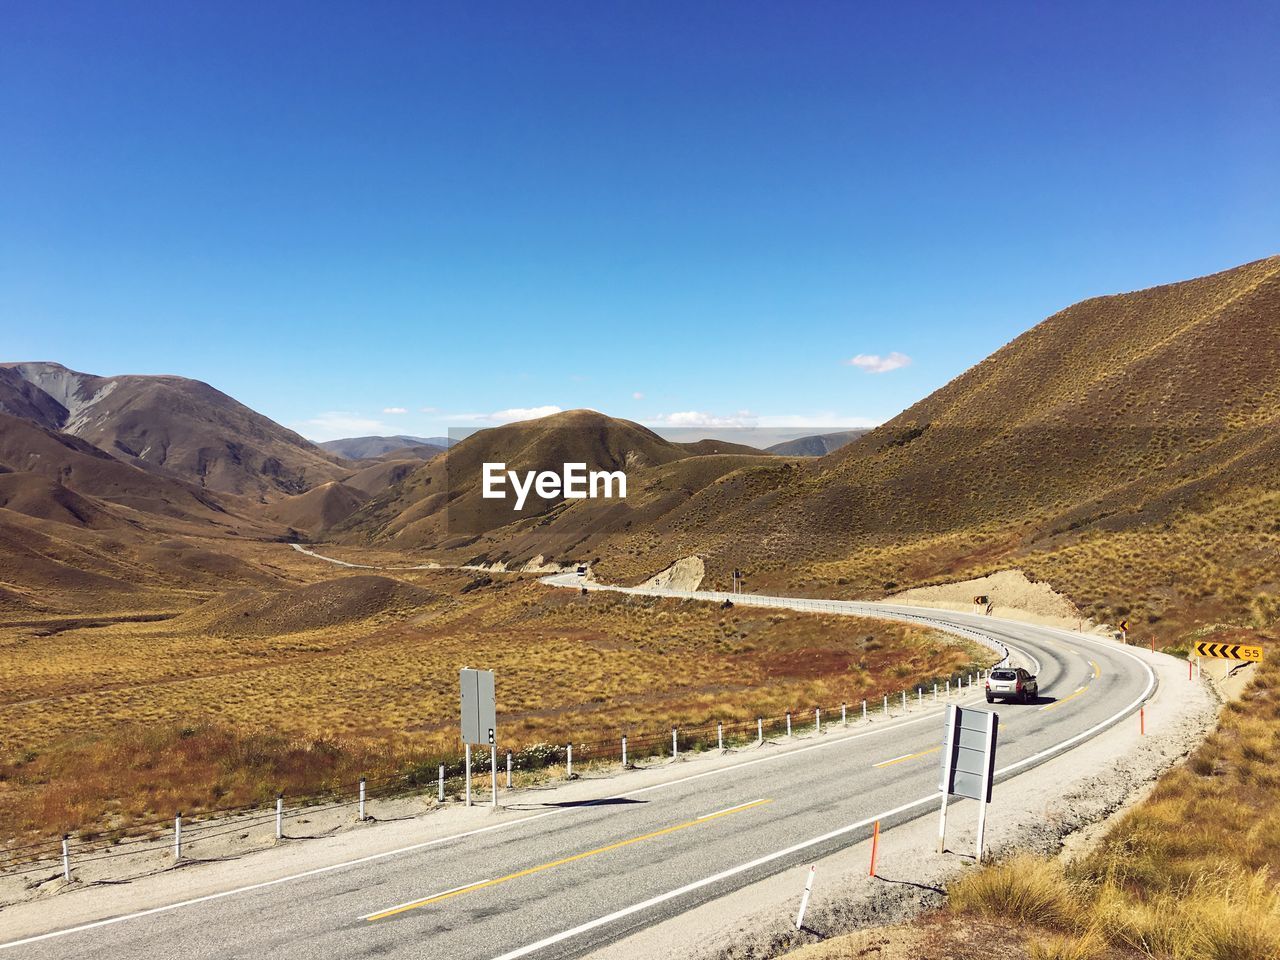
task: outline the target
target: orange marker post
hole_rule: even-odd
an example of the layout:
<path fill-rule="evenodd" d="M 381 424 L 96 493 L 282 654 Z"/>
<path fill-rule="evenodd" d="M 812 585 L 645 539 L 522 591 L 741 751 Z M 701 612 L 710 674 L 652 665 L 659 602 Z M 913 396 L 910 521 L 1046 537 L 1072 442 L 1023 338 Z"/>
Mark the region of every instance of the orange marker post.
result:
<path fill-rule="evenodd" d="M 1140 735 L 1145 735 L 1145 706 L 1140 706 Z"/>
<path fill-rule="evenodd" d="M 869 877 L 875 878 L 876 874 L 876 866 L 878 850 L 878 840 L 880 829 L 880 824 L 878 820 L 874 823 L 873 833 Z"/>

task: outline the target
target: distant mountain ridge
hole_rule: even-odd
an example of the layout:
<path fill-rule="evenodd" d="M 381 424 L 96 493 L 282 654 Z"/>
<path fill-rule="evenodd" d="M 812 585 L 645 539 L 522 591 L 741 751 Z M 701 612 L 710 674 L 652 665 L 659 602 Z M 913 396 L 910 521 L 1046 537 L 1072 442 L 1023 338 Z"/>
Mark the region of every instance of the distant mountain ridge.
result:
<path fill-rule="evenodd" d="M 6 410 L 45 427 L 84 439 L 122 461 L 182 477 L 217 492 L 263 499 L 301 492 L 318 483 L 338 478 L 345 470 L 337 458 L 298 435 L 203 382 L 175 376 L 126 375 L 105 377 L 82 373 L 53 362 L 17 362 L 0 365 L 0 404 Z"/>
<path fill-rule="evenodd" d="M 396 435 L 392 436 L 367 436 L 323 441 L 318 444 L 320 448 L 345 459 L 352 460 L 375 459 L 404 449 L 424 446 L 446 449 L 456 442 L 447 437 L 434 437 L 426 438 L 407 435 Z"/>
<path fill-rule="evenodd" d="M 850 430 L 800 437 L 774 444 L 766 448 L 766 452 L 787 456 L 819 457 L 834 452 L 869 432 L 868 428 Z"/>

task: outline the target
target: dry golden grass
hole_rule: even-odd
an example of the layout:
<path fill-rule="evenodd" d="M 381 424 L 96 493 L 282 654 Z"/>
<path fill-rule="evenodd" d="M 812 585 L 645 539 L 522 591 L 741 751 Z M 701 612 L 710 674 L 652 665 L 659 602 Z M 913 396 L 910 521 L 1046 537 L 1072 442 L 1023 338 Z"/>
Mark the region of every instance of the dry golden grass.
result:
<path fill-rule="evenodd" d="M 741 721 L 793 711 L 811 721 L 811 709 L 873 699 L 990 659 L 987 651 L 905 624 L 744 608 L 725 610 L 703 603 L 551 589 L 529 577 L 440 570 L 401 574 L 408 588 L 390 593 L 389 605 L 367 618 L 348 622 L 335 594 L 361 607 L 369 593 L 347 588 L 370 580 L 363 571 L 292 590 L 269 602 L 241 594 L 214 600 L 169 621 L 73 629 L 40 638 L 24 628 L 0 630 L 0 833 L 63 831 L 200 809 L 254 803 L 282 788 L 297 795 L 368 776 L 381 776 L 457 757 L 457 676 L 460 666 L 484 666 L 497 671 L 502 745 L 518 750 L 541 742 L 587 744 L 630 734 L 637 755 L 647 734 L 667 743 L 671 724 L 686 728 Z M 291 603 L 303 621 L 332 612 L 335 625 L 290 633 L 267 632 Z"/>

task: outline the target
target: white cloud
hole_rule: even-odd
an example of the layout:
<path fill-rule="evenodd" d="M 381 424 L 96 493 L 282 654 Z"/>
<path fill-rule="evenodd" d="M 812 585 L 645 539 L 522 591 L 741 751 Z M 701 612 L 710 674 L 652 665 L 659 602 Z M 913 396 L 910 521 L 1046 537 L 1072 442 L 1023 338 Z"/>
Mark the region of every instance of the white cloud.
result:
<path fill-rule="evenodd" d="M 895 351 L 883 357 L 877 354 L 859 354 L 844 362 L 845 364 L 857 367 L 865 371 L 878 374 L 888 372 L 908 366 L 912 361 L 909 356 Z"/>
<path fill-rule="evenodd" d="M 391 426 L 379 420 L 353 413 L 340 411 L 330 411 L 318 415 L 310 419 L 294 425 L 300 434 L 316 442 L 357 436 L 390 434 L 395 432 Z"/>
<path fill-rule="evenodd" d="M 408 413 L 407 408 L 401 407 L 387 407 L 382 410 L 382 414 L 394 414 L 399 415 Z"/>
<path fill-rule="evenodd" d="M 419 412 L 425 414 L 435 414 L 440 412 L 439 408 L 428 406 L 424 407 L 420 408 Z"/>
<path fill-rule="evenodd" d="M 554 405 L 546 405 L 537 407 L 517 408 L 509 408 L 488 413 L 467 413 L 453 415 L 450 419 L 462 422 L 476 422 L 498 424 L 536 419 L 562 412 L 562 408 Z"/>
<path fill-rule="evenodd" d="M 720 415 L 699 411 L 684 411 L 667 414 L 660 414 L 656 417 L 649 419 L 649 423 L 673 427 L 731 427 L 740 428 L 757 426 L 759 419 L 748 410 L 743 410 L 731 415 Z"/>
<path fill-rule="evenodd" d="M 638 391 L 632 393 L 632 398 L 635 400 L 643 400 L 645 397 L 645 393 Z"/>

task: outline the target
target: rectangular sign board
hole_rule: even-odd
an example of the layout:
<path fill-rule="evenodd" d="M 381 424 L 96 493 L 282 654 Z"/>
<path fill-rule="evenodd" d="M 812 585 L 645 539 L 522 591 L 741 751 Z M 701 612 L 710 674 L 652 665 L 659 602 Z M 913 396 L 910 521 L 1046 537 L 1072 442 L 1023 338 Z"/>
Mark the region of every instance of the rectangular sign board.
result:
<path fill-rule="evenodd" d="M 1246 661 L 1261 661 L 1263 657 L 1263 649 L 1259 646 L 1201 641 L 1195 645 L 1195 652 L 1196 656 Z"/>
<path fill-rule="evenodd" d="M 494 671 L 463 668 L 460 672 L 461 731 L 463 742 L 467 744 L 494 744 L 496 737 L 496 705 Z"/>
<path fill-rule="evenodd" d="M 943 746 L 939 789 L 950 795 L 991 802 L 998 723 L 998 715 L 993 712 L 959 707 L 952 704 L 948 709 L 946 735 Z"/>

